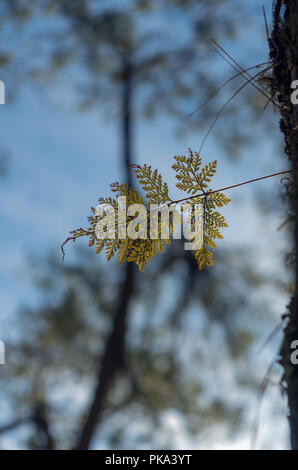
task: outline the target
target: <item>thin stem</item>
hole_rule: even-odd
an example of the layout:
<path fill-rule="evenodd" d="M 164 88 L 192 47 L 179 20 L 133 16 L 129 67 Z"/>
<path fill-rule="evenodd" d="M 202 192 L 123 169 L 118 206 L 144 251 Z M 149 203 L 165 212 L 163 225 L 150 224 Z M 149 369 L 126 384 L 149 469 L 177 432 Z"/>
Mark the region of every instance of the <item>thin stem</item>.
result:
<path fill-rule="evenodd" d="M 200 146 L 198 153 L 201 154 L 201 152 L 205 143 L 213 128 L 222 113 L 226 107 L 240 91 L 250 83 L 258 76 L 268 70 L 273 66 L 271 65 L 264 70 L 263 70 L 257 73 L 250 79 L 248 79 L 245 77 L 247 81 L 229 98 L 219 110 L 216 115 L 216 116 L 208 130 L 205 135 Z"/>
<path fill-rule="evenodd" d="M 211 41 L 237 66 L 242 72 L 242 76 L 247 79 L 246 75 L 247 76 L 251 79 L 250 83 L 268 99 L 269 98 L 267 94 L 263 91 L 265 87 L 261 87 L 261 88 L 254 83 L 253 84 L 254 79 L 240 64 L 236 62 L 230 54 L 228 54 L 223 47 L 219 45 L 217 41 L 212 38 Z M 280 109 L 282 108 L 272 100 L 270 98 L 270 101 L 274 104 Z M 239 71 L 238 69 L 229 62 L 228 63 L 235 69 L 233 70 Z"/>
<path fill-rule="evenodd" d="M 214 190 L 206 192 L 207 193 L 201 193 L 194 196 L 191 196 L 173 201 L 171 204 L 177 204 L 177 203 L 192 199 L 206 195 L 207 196 L 213 193 L 221 192 L 230 189 L 234 188 L 254 182 L 266 179 L 272 177 L 285 174 L 292 172 L 292 170 L 288 170 L 280 172 L 279 172 L 268 175 L 250 180 L 233 185 Z"/>
<path fill-rule="evenodd" d="M 293 170 L 288 170 L 279 172 L 253 179 L 247 181 L 232 185 L 207 192 L 203 192 L 193 196 L 190 196 L 172 201 L 154 210 L 157 211 L 163 208 L 163 207 L 167 207 L 173 204 L 177 204 L 181 202 L 186 201 L 200 197 L 204 196 L 206 198 L 208 195 L 224 191 L 245 185 L 262 180 L 276 176 L 291 173 Z M 81 236 L 90 234 L 94 231 L 90 230 L 86 230 L 82 229 L 80 230 L 84 230 L 84 233 L 80 233 L 79 235 L 75 235 L 67 238 L 61 246 L 61 249 L 63 254 L 62 261 L 63 261 L 65 256 L 64 247 L 70 240 L 74 241 Z M 118 227 L 126 223 L 118 224 Z M 107 227 L 107 229 L 112 228 L 112 227 Z M 71 232 L 74 233 L 75 231 Z"/>
<path fill-rule="evenodd" d="M 236 71 L 238 72 L 232 76 L 228 79 L 213 92 L 207 99 L 207 100 L 200 105 L 193 111 L 187 116 L 190 117 L 197 112 L 203 107 L 223 88 L 229 83 L 236 78 L 244 74 L 240 71 Z M 264 66 L 269 64 L 271 62 L 264 62 L 248 68 L 244 71 L 249 71 L 257 68 L 264 67 Z"/>

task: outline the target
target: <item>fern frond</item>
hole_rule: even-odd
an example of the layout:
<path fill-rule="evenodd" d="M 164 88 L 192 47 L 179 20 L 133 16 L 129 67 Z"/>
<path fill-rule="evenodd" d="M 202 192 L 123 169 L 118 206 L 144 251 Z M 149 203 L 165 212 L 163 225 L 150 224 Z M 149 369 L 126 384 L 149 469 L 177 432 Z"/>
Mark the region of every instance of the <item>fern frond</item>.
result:
<path fill-rule="evenodd" d="M 115 197 L 102 197 L 98 199 L 99 206 L 95 209 L 91 208 L 92 215 L 87 218 L 90 225 L 87 230 L 80 228 L 71 232 L 71 235 L 62 246 L 62 252 L 65 243 L 70 240 L 75 240 L 82 236 L 89 236 L 89 246 L 95 246 L 96 253 L 101 253 L 104 249 L 108 262 L 117 254 L 119 263 L 130 262 L 136 262 L 141 272 L 153 256 L 158 252 L 162 252 L 165 245 L 171 243 L 171 235 L 176 227 L 175 223 L 181 223 L 181 213 L 171 206 L 185 200 L 189 201 L 186 210 L 190 210 L 187 220 L 189 225 L 189 236 L 199 268 L 213 265 L 213 255 L 209 248 L 216 248 L 216 240 L 222 239 L 221 229 L 227 227 L 225 217 L 218 212 L 217 208 L 228 204 L 231 200 L 221 192 L 210 190 L 209 184 L 217 169 L 217 161 L 210 162 L 201 169 L 202 161 L 198 154 L 189 149 L 188 156 L 174 156 L 175 162 L 172 167 L 176 173 L 177 187 L 191 196 L 175 201 L 170 199 L 168 186 L 157 169 L 153 170 L 150 165 L 130 165 L 134 168 L 137 179 L 146 195 L 146 206 L 137 189 L 132 188 L 127 185 L 116 182 L 110 185 Z M 148 213 L 148 204 L 156 204 L 157 218 Z M 130 212 L 126 209 L 133 204 L 142 205 L 142 208 L 134 206 Z M 199 214 L 193 210 L 198 205 L 202 210 Z M 145 224 L 142 219 L 134 217 L 145 217 Z M 165 208 L 168 212 L 164 214 Z"/>
<path fill-rule="evenodd" d="M 202 161 L 197 152 L 193 153 L 191 149 L 189 149 L 189 156 L 174 156 L 175 162 L 172 167 L 176 172 L 176 176 L 178 183 L 176 184 L 177 188 L 187 192 L 189 194 L 194 194 L 198 192 L 202 192 L 205 193 L 205 189 L 209 188 L 208 187 L 208 183 L 212 180 L 210 179 L 215 175 L 217 166 L 217 162 L 216 160 L 207 164 L 204 168 L 200 169 Z"/>
<path fill-rule="evenodd" d="M 200 187 L 202 190 L 208 188 L 208 183 L 211 182 L 211 178 L 215 175 L 217 167 L 217 160 L 211 162 L 204 167 L 201 171 L 198 176 L 198 178 L 200 182 Z"/>
<path fill-rule="evenodd" d="M 99 254 L 103 249 L 107 241 L 107 239 L 102 239 L 104 240 L 97 240 L 96 245 L 96 254 Z"/>
<path fill-rule="evenodd" d="M 224 195 L 217 196 L 221 193 L 214 193 L 208 194 L 208 191 L 204 197 L 203 210 L 203 245 L 201 249 L 197 251 L 195 256 L 198 262 L 199 269 L 201 269 L 205 266 L 209 266 L 213 265 L 213 256 L 209 250 L 205 247 L 216 248 L 216 239 L 223 239 L 223 236 L 219 230 L 228 226 L 224 216 L 217 211 L 213 210 L 216 206 L 222 206 L 229 203 L 231 200 Z"/>
<path fill-rule="evenodd" d="M 123 264 L 128 259 L 132 244 L 133 244 L 133 241 L 128 238 L 124 239 L 126 240 L 121 240 L 118 252 L 118 260 L 120 264 Z"/>
<path fill-rule="evenodd" d="M 231 199 L 229 198 L 224 194 L 220 192 L 216 192 L 208 194 L 208 203 L 209 207 L 214 209 L 217 207 L 222 207 L 225 205 L 226 205 L 231 202 Z"/>
<path fill-rule="evenodd" d="M 196 192 L 203 191 L 203 189 L 199 171 L 202 161 L 197 152 L 193 153 L 191 149 L 189 149 L 189 157 L 183 156 L 174 156 L 175 162 L 172 167 L 176 172 L 176 176 L 178 183 L 176 184 L 177 188 L 182 190 L 190 194 L 195 194 Z"/>
<path fill-rule="evenodd" d="M 171 202 L 171 200 L 169 196 L 169 192 L 167 183 L 163 181 L 162 176 L 157 169 L 153 170 L 150 165 L 148 166 L 145 164 L 142 166 L 137 165 L 135 171 L 136 176 L 141 186 L 145 193 L 149 203 L 154 204 L 154 203 L 161 204 Z"/>
<path fill-rule="evenodd" d="M 105 245 L 106 251 L 106 256 L 108 261 L 112 260 L 111 259 L 115 254 L 119 248 L 120 244 L 120 240 L 118 238 L 114 238 L 116 239 L 108 240 L 107 241 Z"/>
<path fill-rule="evenodd" d="M 196 259 L 200 270 L 202 270 L 204 266 L 210 266 L 214 265 L 213 256 L 212 252 L 210 250 L 206 249 L 205 244 L 202 248 L 195 253 L 195 257 Z"/>
<path fill-rule="evenodd" d="M 155 241 L 148 239 L 150 240 L 135 240 L 132 245 L 131 250 L 128 256 L 128 262 L 135 262 L 138 266 L 140 271 L 143 272 L 145 265 L 149 262 L 152 257 L 156 255 L 156 245 Z"/>

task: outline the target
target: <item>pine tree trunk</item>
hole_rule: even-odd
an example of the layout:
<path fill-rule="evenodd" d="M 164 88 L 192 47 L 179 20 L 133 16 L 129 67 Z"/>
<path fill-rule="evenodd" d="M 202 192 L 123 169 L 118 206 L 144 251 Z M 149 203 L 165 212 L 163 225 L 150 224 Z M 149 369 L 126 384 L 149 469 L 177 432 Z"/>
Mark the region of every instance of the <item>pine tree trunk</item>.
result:
<path fill-rule="evenodd" d="M 295 268 L 295 292 L 288 307 L 287 324 L 284 330 L 284 336 L 280 354 L 280 362 L 283 366 L 284 372 L 282 383 L 288 398 L 288 416 L 290 428 L 291 446 L 293 450 L 298 450 L 298 365 L 292 364 L 291 359 L 292 350 L 291 345 L 294 340 L 298 340 L 298 265 L 297 261 L 298 239 L 297 189 L 298 177 L 298 106 L 292 103 L 290 98 L 292 93 L 291 84 L 294 80 L 298 80 L 298 0 L 276 0 L 274 4 L 273 16 L 274 24 L 270 42 L 272 60 L 279 62 L 274 68 L 272 86 L 272 90 L 276 95 L 282 108 L 280 126 L 285 138 L 285 152 L 293 170 L 290 179 L 286 185 L 292 221 L 294 226 L 293 249 Z"/>
<path fill-rule="evenodd" d="M 134 287 L 135 267 L 133 263 L 127 263 L 121 288 L 119 294 L 119 300 L 111 330 L 107 340 L 103 356 L 98 371 L 95 390 L 90 407 L 87 413 L 87 417 L 76 444 L 75 449 L 81 450 L 85 450 L 89 449 L 93 437 L 102 417 L 102 413 L 104 409 L 105 401 L 116 375 L 125 365 L 125 340 L 130 300 L 132 296 Z M 123 157 L 124 171 L 128 185 L 132 185 L 132 173 L 129 169 L 129 164 L 132 163 L 132 117 L 131 113 L 132 99 L 132 67 L 130 61 L 124 56 L 123 67 L 122 123 L 123 145 Z"/>

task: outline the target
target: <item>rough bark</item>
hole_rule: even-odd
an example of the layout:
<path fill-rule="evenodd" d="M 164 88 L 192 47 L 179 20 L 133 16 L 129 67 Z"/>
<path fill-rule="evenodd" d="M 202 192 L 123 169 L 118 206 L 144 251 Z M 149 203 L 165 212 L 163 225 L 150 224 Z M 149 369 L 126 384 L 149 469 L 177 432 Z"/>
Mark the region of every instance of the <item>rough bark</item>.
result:
<path fill-rule="evenodd" d="M 293 260 L 295 267 L 295 292 L 288 307 L 287 322 L 284 332 L 284 337 L 280 352 L 280 362 L 284 370 L 282 384 L 288 397 L 288 415 L 291 439 L 291 446 L 293 450 L 298 450 L 298 365 L 291 364 L 291 343 L 298 338 L 298 265 L 296 256 L 298 244 L 297 192 L 298 172 L 298 106 L 291 103 L 290 97 L 292 92 L 291 83 L 298 78 L 298 0 L 276 0 L 273 6 L 273 29 L 270 41 L 271 55 L 272 60 L 279 63 L 274 68 L 272 80 L 272 91 L 277 97 L 282 108 L 281 113 L 280 128 L 284 135 L 285 145 L 285 154 L 292 166 L 293 171 L 290 178 L 286 183 L 287 194 L 290 207 L 290 217 L 294 226 L 293 249 Z"/>

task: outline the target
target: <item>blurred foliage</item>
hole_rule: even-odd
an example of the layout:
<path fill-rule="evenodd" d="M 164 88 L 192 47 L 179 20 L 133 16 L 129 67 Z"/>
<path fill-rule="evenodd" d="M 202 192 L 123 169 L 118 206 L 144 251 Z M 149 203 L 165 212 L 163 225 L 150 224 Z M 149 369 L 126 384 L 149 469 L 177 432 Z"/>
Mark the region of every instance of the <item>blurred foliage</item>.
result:
<path fill-rule="evenodd" d="M 10 155 L 6 150 L 2 149 L 0 149 L 0 177 L 6 176 L 8 172 Z"/>
<path fill-rule="evenodd" d="M 17 34 L 13 42 L 15 50 L 21 51 L 21 55 L 13 72 L 19 76 L 21 64 L 23 74 L 41 86 L 52 81 L 57 90 L 60 76 L 61 91 L 73 92 L 75 102 L 79 101 L 80 108 L 105 107 L 105 115 L 119 116 L 119 96 L 124 78 L 124 64 L 129 63 L 132 71 L 133 103 L 135 114 L 149 116 L 169 114 L 179 118 L 179 129 L 207 131 L 222 101 L 216 97 L 198 112 L 188 116 L 227 79 L 226 74 L 232 77 L 236 73 L 216 55 L 209 39 L 216 36 L 220 42 L 237 36 L 242 11 L 230 0 L 205 0 L 198 2 L 191 0 L 153 0 L 149 1 L 125 0 L 119 2 L 83 0 L 33 0 L 26 2 L 22 0 L 4 1 L 2 7 L 4 16 L 9 25 L 23 21 L 26 25 L 22 34 Z M 266 101 L 253 87 L 248 86 L 241 92 L 249 106 L 243 107 L 229 105 L 229 109 L 225 110 L 225 118 L 217 121 L 218 143 L 222 145 L 232 157 L 242 146 L 253 140 L 248 124 L 254 125 L 257 111 L 259 118 Z M 239 76 L 219 93 L 225 102 L 243 83 L 243 78 Z M 232 134 L 226 130 L 232 124 L 234 129 Z"/>
<path fill-rule="evenodd" d="M 139 277 L 133 298 L 127 336 L 127 354 L 124 366 L 115 379 L 114 386 L 106 400 L 102 424 L 95 443 L 96 447 L 116 445 L 121 448 L 128 445 L 156 447 L 175 445 L 167 431 L 164 417 L 171 412 L 180 422 L 181 432 L 203 439 L 213 430 L 215 434 L 223 425 L 221 438 L 239 430 L 245 402 L 240 393 L 237 399 L 230 397 L 229 387 L 249 388 L 256 386 L 256 379 L 249 365 L 249 347 L 270 315 L 264 303 L 246 294 L 269 283 L 247 265 L 247 253 L 222 251 L 218 265 L 211 270 L 198 272 L 194 257 L 184 251 L 181 241 L 175 241 L 162 256 Z M 17 321 L 21 332 L 26 332 L 14 344 L 8 345 L 8 353 L 13 362 L 5 373 L 9 379 L 3 383 L 11 398 L 14 414 L 21 416 L 42 405 L 47 415 L 58 448 L 70 448 L 79 429 L 86 400 L 104 349 L 106 335 L 109 331 L 118 299 L 116 294 L 121 277 L 116 269 L 107 269 L 85 251 L 79 251 L 76 262 L 64 265 L 52 258 L 46 263 L 33 264 L 34 279 L 39 291 L 39 306 L 33 308 L 25 307 L 18 313 Z M 31 442 L 36 431 L 26 430 Z"/>
<path fill-rule="evenodd" d="M 224 250 L 218 254 L 218 265 L 207 272 L 198 272 L 194 258 L 185 252 L 178 240 L 137 281 L 130 314 L 125 368 L 115 378 L 115 386 L 106 399 L 103 425 L 100 429 L 97 441 L 120 447 L 132 442 L 137 446 L 163 447 L 171 446 L 171 435 L 163 434 L 165 414 L 173 412 L 184 418 L 181 426 L 195 436 L 198 432 L 203 439 L 210 430 L 215 433 L 222 422 L 225 434 L 239 429 L 244 398 L 230 396 L 230 383 L 246 387 L 255 386 L 255 376 L 249 368 L 248 348 L 262 327 L 262 322 L 270 317 L 266 308 L 251 292 L 273 282 L 260 277 L 249 264 L 250 254 Z M 0 49 L 1 79 L 7 82 L 10 95 L 23 83 L 36 85 L 52 82 L 57 90 L 60 77 L 62 90 L 72 89 L 82 108 L 96 107 L 119 117 L 119 98 L 125 78 L 123 67 L 129 63 L 132 71 L 133 105 L 136 116 L 169 113 L 184 120 L 185 126 L 206 129 L 218 106 L 217 100 L 189 119 L 185 117 L 211 94 L 226 77 L 215 64 L 208 44 L 210 37 L 225 38 L 237 34 L 237 10 L 230 0 L 139 0 L 118 2 L 82 0 L 2 0 L 0 7 L 0 34 L 2 38 Z M 54 260 L 36 266 L 36 281 L 41 294 L 40 305 L 34 308 L 24 307 L 18 314 L 18 340 L 7 347 L 13 362 L 4 372 L 3 390 L 8 391 L 12 409 L 17 417 L 38 412 L 39 422 L 48 420 L 58 448 L 71 448 L 82 422 L 87 398 L 100 362 L 115 310 L 120 283 L 117 269 L 107 268 L 83 251 L 76 263 L 64 265 Z M 260 100 L 257 106 L 232 107 L 218 123 L 218 142 L 237 149 L 249 137 L 255 137 L 249 123 L 264 103 Z M 35 430 L 27 427 L 28 448 L 43 447 Z M 256 90 L 246 87 L 245 103 L 251 102 Z M 232 83 L 233 91 L 239 85 Z M 222 94 L 225 100 L 229 92 Z"/>

